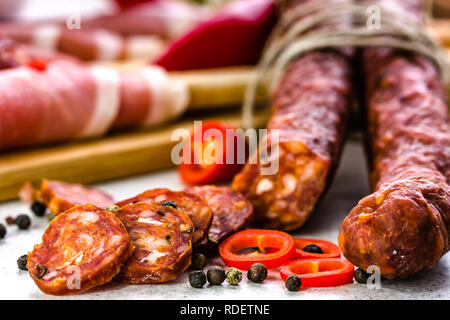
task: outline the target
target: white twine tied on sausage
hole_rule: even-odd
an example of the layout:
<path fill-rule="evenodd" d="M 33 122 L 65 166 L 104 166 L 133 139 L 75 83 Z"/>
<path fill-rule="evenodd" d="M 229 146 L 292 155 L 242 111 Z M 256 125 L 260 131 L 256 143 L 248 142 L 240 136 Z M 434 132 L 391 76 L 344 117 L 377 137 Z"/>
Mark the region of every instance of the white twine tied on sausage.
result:
<path fill-rule="evenodd" d="M 337 19 L 351 19 L 355 21 L 366 21 L 368 5 L 342 4 L 331 4 L 326 1 L 320 1 L 298 6 L 289 10 L 281 19 L 269 37 L 261 59 L 256 69 L 255 73 L 246 90 L 242 110 L 242 117 L 244 128 L 253 128 L 253 110 L 259 86 L 263 83 L 270 97 L 272 96 L 288 65 L 294 59 L 307 52 L 328 48 L 363 47 L 388 47 L 415 52 L 428 58 L 435 63 L 440 70 L 443 83 L 446 88 L 450 88 L 450 64 L 447 54 L 442 48 L 436 38 L 423 26 L 399 11 L 388 8 L 382 7 L 380 22 L 382 28 L 369 30 L 366 25 L 354 25 L 347 29 L 319 29 L 305 35 L 307 31 L 328 23 L 336 23 Z"/>

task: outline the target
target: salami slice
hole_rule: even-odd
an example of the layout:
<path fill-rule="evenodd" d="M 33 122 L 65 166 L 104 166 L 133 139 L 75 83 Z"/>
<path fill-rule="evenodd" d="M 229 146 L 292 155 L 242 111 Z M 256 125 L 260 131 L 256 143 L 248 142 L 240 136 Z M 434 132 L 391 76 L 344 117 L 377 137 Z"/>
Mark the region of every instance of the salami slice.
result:
<path fill-rule="evenodd" d="M 27 267 L 30 275 L 42 292 L 54 295 L 67 295 L 77 293 L 108 282 L 119 273 L 121 265 L 132 255 L 134 247 L 124 226 L 114 214 L 90 205 L 73 207 L 53 219 L 43 235 L 41 244 L 36 245 L 28 257 Z"/>
<path fill-rule="evenodd" d="M 136 248 L 133 255 L 125 264 L 117 278 L 121 282 L 136 284 L 161 283 L 173 280 L 183 271 L 189 266 L 192 250 L 192 243 L 191 243 L 193 227 L 192 223 L 188 216 L 181 211 L 169 206 L 159 206 L 152 204 L 141 202 L 126 205 L 118 211 L 117 216 L 125 225 Z"/>
<path fill-rule="evenodd" d="M 59 181 L 48 180 L 44 179 L 41 184 L 41 188 L 38 192 L 38 196 L 46 205 L 51 212 L 57 214 L 62 212 L 77 205 L 91 204 L 104 209 L 114 204 L 115 201 L 112 196 L 103 191 L 78 184 L 71 184 Z"/>
<path fill-rule="evenodd" d="M 204 186 L 195 186 L 187 188 L 186 191 L 200 195 L 205 198 L 213 212 L 213 218 L 211 227 L 208 234 L 208 238 L 203 241 L 197 250 L 201 251 L 208 251 L 213 248 L 215 248 L 217 244 L 233 233 L 245 228 L 251 222 L 253 215 L 253 205 L 241 195 L 233 191 L 228 187 L 221 187 L 210 185 Z"/>
<path fill-rule="evenodd" d="M 132 198 L 121 201 L 116 204 L 121 207 L 127 204 L 135 202 L 143 202 L 161 205 L 167 204 L 178 208 L 188 215 L 194 225 L 194 232 L 192 238 L 192 243 L 195 244 L 199 243 L 205 239 L 208 233 L 213 217 L 213 213 L 206 200 L 202 197 L 198 195 L 181 191 L 174 191 L 163 188 L 159 188 L 148 190 Z"/>

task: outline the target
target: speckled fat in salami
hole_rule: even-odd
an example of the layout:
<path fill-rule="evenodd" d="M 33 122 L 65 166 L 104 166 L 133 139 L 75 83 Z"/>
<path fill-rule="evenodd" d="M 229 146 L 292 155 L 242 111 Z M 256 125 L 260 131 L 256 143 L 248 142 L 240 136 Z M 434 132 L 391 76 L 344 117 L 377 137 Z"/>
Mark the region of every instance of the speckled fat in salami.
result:
<path fill-rule="evenodd" d="M 36 245 L 28 257 L 27 267 L 30 275 L 40 289 L 46 294 L 59 295 L 67 295 L 77 293 L 108 282 L 119 273 L 121 265 L 131 256 L 134 247 L 124 226 L 115 215 L 102 209 L 89 205 L 75 207 L 64 212 L 53 219 L 43 235 L 41 244 Z"/>
<path fill-rule="evenodd" d="M 200 195 L 205 198 L 213 212 L 213 219 L 211 227 L 208 234 L 208 239 L 204 239 L 197 250 L 201 251 L 207 251 L 216 247 L 217 244 L 233 233 L 245 228 L 251 222 L 253 215 L 253 209 L 252 204 L 241 195 L 234 192 L 228 187 L 221 187 L 210 185 L 204 186 L 195 186 L 187 188 L 186 191 L 192 193 Z"/>
<path fill-rule="evenodd" d="M 57 214 L 62 212 L 77 205 L 91 204 L 104 209 L 114 204 L 115 201 L 112 196 L 103 191 L 78 184 L 71 184 L 59 181 L 48 180 L 44 179 L 41 184 L 41 188 L 38 193 L 38 197 L 44 202 L 51 212 Z"/>
<path fill-rule="evenodd" d="M 151 203 L 159 205 L 163 204 L 166 201 L 173 201 L 177 207 L 189 216 L 194 225 L 194 232 L 192 238 L 192 243 L 194 244 L 199 243 L 205 239 L 212 222 L 213 217 L 213 213 L 206 200 L 202 196 L 182 191 L 174 191 L 162 188 L 148 190 L 132 198 L 121 201 L 116 204 L 120 207 L 133 202 L 142 202 Z"/>
<path fill-rule="evenodd" d="M 161 283 L 173 280 L 183 271 L 189 266 L 191 260 L 192 246 L 191 242 L 193 226 L 191 221 L 188 216 L 181 211 L 172 207 L 166 206 L 159 206 L 152 204 L 141 202 L 126 205 L 121 208 L 117 214 L 117 216 L 125 225 L 135 246 L 135 251 L 131 258 L 125 264 L 117 278 L 120 282 L 135 284 Z"/>

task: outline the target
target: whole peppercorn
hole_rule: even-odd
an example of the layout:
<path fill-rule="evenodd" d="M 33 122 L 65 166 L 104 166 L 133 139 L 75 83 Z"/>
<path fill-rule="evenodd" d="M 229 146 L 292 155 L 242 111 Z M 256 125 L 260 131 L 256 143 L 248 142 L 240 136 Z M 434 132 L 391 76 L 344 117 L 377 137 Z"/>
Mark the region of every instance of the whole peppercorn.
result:
<path fill-rule="evenodd" d="M 366 284 L 370 275 L 370 274 L 360 268 L 357 268 L 354 274 L 354 278 L 358 283 L 362 284 Z"/>
<path fill-rule="evenodd" d="M 206 281 L 206 276 L 204 272 L 202 271 L 193 271 L 189 273 L 189 282 L 192 287 L 197 288 L 201 288 L 205 285 Z"/>
<path fill-rule="evenodd" d="M 39 217 L 43 217 L 45 215 L 46 211 L 47 208 L 45 204 L 39 201 L 34 201 L 31 206 L 31 210 L 35 215 Z"/>
<path fill-rule="evenodd" d="M 47 268 L 45 266 L 38 264 L 35 267 L 35 277 L 39 279 L 43 277 L 47 272 Z"/>
<path fill-rule="evenodd" d="M 17 261 L 18 268 L 25 271 L 28 270 L 27 267 L 27 261 L 28 255 L 26 254 L 21 256 L 20 256 Z"/>
<path fill-rule="evenodd" d="M 220 285 L 225 281 L 226 275 L 224 269 L 218 266 L 214 266 L 214 267 L 209 268 L 207 272 L 207 278 L 208 282 L 212 285 Z"/>
<path fill-rule="evenodd" d="M 248 269 L 247 276 L 248 279 L 253 282 L 259 283 L 263 282 L 266 278 L 268 274 L 267 268 L 261 263 L 255 263 Z"/>
<path fill-rule="evenodd" d="M 314 244 L 310 244 L 306 246 L 301 250 L 304 251 L 311 253 L 323 254 L 323 250 L 318 246 Z"/>
<path fill-rule="evenodd" d="M 23 230 L 28 229 L 31 223 L 30 217 L 29 216 L 24 214 L 21 214 L 16 217 L 14 222 L 18 227 L 19 229 Z"/>
<path fill-rule="evenodd" d="M 300 288 L 302 284 L 301 279 L 296 275 L 290 275 L 286 280 L 285 284 L 286 288 L 290 291 L 298 291 Z"/>
<path fill-rule="evenodd" d="M 0 239 L 3 239 L 5 236 L 7 232 L 7 230 L 5 226 L 4 225 L 0 223 Z"/>
<path fill-rule="evenodd" d="M 195 270 L 200 270 L 204 268 L 206 264 L 207 260 L 205 256 L 203 254 L 199 253 L 196 253 L 192 255 L 191 262 L 191 268 Z"/>
<path fill-rule="evenodd" d="M 229 284 L 232 285 L 236 285 L 240 283 L 242 279 L 242 272 L 239 270 L 233 267 L 229 269 L 226 275 L 226 279 Z"/>
<path fill-rule="evenodd" d="M 161 206 L 168 206 L 172 207 L 176 209 L 178 208 L 175 202 L 168 200 L 169 201 L 165 201 L 161 203 Z"/>

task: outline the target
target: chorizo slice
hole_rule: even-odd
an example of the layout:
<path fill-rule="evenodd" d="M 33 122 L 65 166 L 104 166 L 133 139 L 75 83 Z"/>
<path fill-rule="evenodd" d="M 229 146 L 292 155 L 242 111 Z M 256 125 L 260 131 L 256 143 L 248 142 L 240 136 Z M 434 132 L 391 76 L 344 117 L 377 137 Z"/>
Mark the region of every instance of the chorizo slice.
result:
<path fill-rule="evenodd" d="M 174 191 L 164 188 L 153 189 L 148 190 L 132 198 L 121 201 L 116 204 L 121 207 L 127 204 L 135 202 L 144 202 L 159 205 L 172 205 L 186 213 L 192 221 L 194 225 L 194 232 L 192 238 L 192 242 L 194 245 L 204 240 L 208 233 L 213 217 L 213 213 L 206 200 L 199 195 L 182 191 Z"/>
<path fill-rule="evenodd" d="M 141 202 L 128 204 L 124 206 L 117 212 L 117 216 L 124 224 L 130 235 L 131 239 L 135 246 L 135 250 L 132 256 L 125 264 L 117 278 L 121 282 L 133 284 L 139 284 L 160 283 L 173 280 L 190 265 L 191 260 L 192 246 L 191 242 L 193 227 L 192 223 L 188 216 L 180 210 L 167 206 L 159 206 L 152 204 Z"/>
<path fill-rule="evenodd" d="M 213 218 L 211 227 L 209 230 L 207 239 L 202 241 L 198 249 L 200 251 L 208 251 L 216 247 L 217 244 L 233 233 L 243 229 L 249 225 L 253 217 L 253 205 L 241 195 L 235 192 L 230 187 L 207 185 L 205 186 L 196 186 L 188 187 L 185 191 L 200 195 L 205 198 L 213 212 Z"/>
<path fill-rule="evenodd" d="M 57 214 L 62 212 L 77 205 L 91 204 L 104 209 L 112 205 L 114 205 L 115 201 L 113 197 L 105 192 L 94 188 L 88 187 L 78 184 L 71 184 L 59 181 L 48 180 L 44 179 L 38 192 L 38 196 L 46 205 L 51 212 Z"/>
<path fill-rule="evenodd" d="M 53 295 L 67 295 L 81 292 L 108 282 L 119 273 L 121 266 L 131 255 L 134 248 L 127 231 L 119 219 L 112 213 L 89 204 L 87 205 L 74 207 L 60 214 L 51 221 L 42 238 L 42 243 L 35 246 L 32 252 L 28 256 L 27 267 L 30 275 L 42 292 Z"/>

